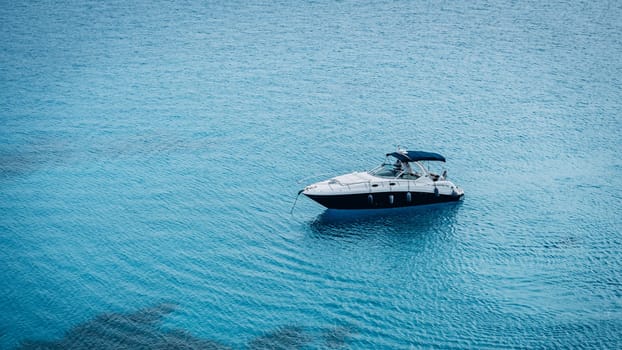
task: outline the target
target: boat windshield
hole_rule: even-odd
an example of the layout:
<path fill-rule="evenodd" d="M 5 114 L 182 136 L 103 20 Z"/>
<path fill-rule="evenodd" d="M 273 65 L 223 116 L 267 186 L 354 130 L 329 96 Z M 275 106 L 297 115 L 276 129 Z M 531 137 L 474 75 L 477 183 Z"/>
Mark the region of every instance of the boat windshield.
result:
<path fill-rule="evenodd" d="M 412 162 L 412 163 L 396 161 L 395 163 L 389 162 L 385 162 L 379 166 L 367 172 L 371 175 L 386 178 L 398 178 L 402 179 L 415 180 L 422 176 L 435 175 L 438 179 L 438 175 L 429 173 L 424 165 L 419 162 Z"/>
<path fill-rule="evenodd" d="M 395 165 L 387 163 L 384 163 L 379 166 L 367 172 L 371 175 L 381 177 L 393 178 L 397 176 L 402 170 L 401 168 Z"/>

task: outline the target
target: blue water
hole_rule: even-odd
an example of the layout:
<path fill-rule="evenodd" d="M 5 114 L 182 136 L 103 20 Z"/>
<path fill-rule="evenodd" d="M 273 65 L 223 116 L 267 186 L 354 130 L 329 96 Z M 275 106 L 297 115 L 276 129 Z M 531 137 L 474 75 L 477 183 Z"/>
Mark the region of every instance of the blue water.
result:
<path fill-rule="evenodd" d="M 228 2 L 0 2 L 0 349 L 61 348 L 65 349 L 162 348 L 253 349 L 558 348 L 622 348 L 622 2 L 517 1 L 463 2 L 340 1 Z M 311 181 L 376 166 L 397 144 L 446 155 L 449 177 L 467 192 L 462 204 L 354 215 L 328 211 L 303 197 L 289 215 L 297 191 Z"/>

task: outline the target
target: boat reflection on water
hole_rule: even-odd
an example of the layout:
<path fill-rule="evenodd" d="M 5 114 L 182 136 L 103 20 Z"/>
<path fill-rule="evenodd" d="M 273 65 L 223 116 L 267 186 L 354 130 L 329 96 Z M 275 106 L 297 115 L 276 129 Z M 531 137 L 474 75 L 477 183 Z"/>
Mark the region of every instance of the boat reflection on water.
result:
<path fill-rule="evenodd" d="M 418 235 L 426 233 L 453 231 L 457 214 L 462 204 L 461 202 L 456 202 L 413 207 L 373 210 L 325 210 L 309 224 L 314 237 L 327 239 L 342 238 L 346 239 L 376 235 Z"/>

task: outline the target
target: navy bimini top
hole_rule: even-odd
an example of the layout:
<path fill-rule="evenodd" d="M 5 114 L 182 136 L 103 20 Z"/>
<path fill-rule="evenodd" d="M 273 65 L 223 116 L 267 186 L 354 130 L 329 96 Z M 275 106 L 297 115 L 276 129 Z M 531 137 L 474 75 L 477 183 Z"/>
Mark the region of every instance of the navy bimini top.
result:
<path fill-rule="evenodd" d="M 399 152 L 395 152 L 386 154 L 388 156 L 392 156 L 403 162 L 426 161 L 440 161 L 444 162 L 447 160 L 443 156 L 437 153 L 420 151 L 408 151 L 404 153 Z"/>

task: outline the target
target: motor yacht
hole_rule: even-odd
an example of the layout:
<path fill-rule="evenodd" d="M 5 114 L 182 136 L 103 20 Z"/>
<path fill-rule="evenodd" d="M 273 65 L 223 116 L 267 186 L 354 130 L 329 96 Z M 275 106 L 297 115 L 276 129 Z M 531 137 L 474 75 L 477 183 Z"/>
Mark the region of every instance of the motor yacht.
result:
<path fill-rule="evenodd" d="M 463 190 L 447 179 L 447 171 L 438 174 L 429 170 L 425 163 L 429 161 L 436 162 L 445 162 L 446 158 L 437 153 L 420 151 L 410 151 L 398 149 L 398 151 L 386 154 L 384 162 L 372 170 L 365 172 L 354 172 L 338 176 L 306 186 L 301 193 L 320 204 L 330 209 L 373 209 L 403 207 L 438 203 L 460 201 L 464 195 Z"/>

